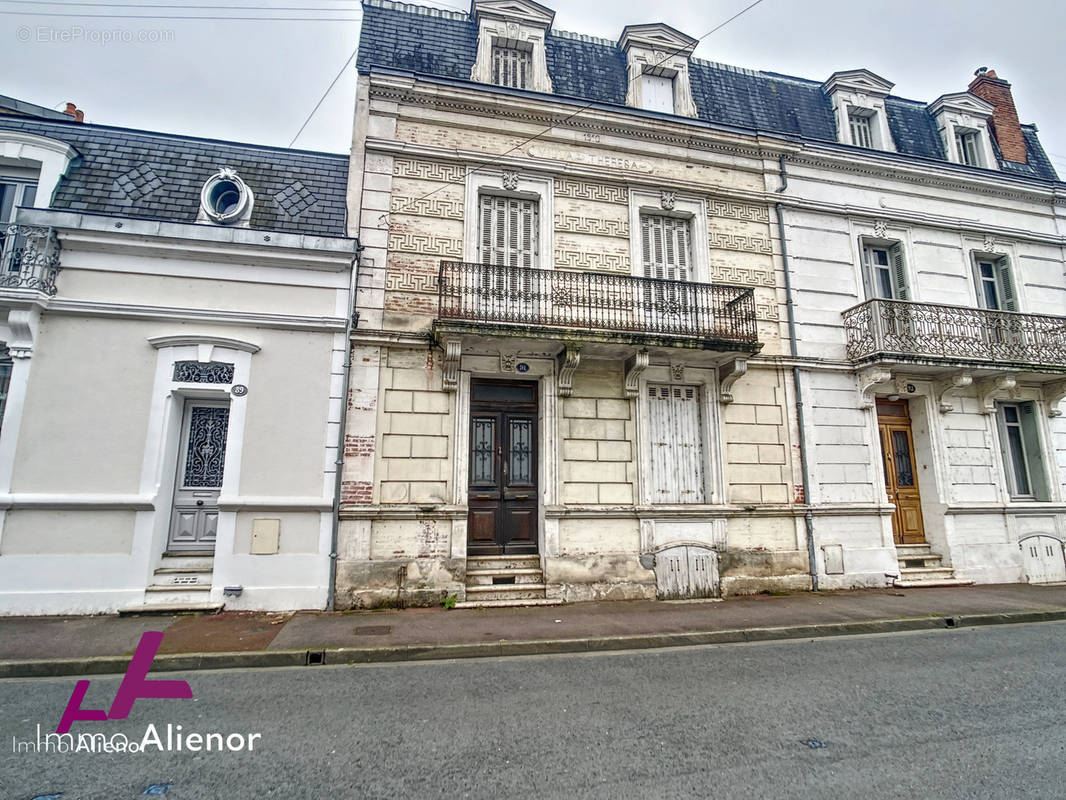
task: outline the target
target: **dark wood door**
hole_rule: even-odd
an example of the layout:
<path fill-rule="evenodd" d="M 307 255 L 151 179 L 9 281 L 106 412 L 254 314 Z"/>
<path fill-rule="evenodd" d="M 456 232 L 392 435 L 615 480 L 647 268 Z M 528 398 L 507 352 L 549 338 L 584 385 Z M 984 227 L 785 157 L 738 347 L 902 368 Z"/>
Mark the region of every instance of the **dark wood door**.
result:
<path fill-rule="evenodd" d="M 536 554 L 538 540 L 537 431 L 536 384 L 515 382 L 473 382 L 471 390 L 471 417 L 469 470 L 468 553 L 472 555 L 517 554 Z"/>
<path fill-rule="evenodd" d="M 915 466 L 914 447 L 907 401 L 886 401 L 878 400 L 877 405 L 879 430 L 886 487 L 889 501 L 895 505 L 893 517 L 893 536 L 896 544 L 916 544 L 925 542 L 924 525 L 921 508 L 921 501 Z"/>

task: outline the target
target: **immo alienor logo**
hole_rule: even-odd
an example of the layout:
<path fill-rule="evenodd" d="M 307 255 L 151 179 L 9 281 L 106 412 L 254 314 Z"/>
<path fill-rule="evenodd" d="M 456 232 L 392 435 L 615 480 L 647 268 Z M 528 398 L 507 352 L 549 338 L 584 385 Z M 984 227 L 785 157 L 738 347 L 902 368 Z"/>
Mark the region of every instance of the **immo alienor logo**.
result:
<path fill-rule="evenodd" d="M 75 721 L 105 721 L 109 719 L 127 719 L 136 699 L 191 699 L 193 695 L 190 685 L 185 680 L 148 680 L 147 676 L 163 638 L 163 632 L 150 631 L 143 634 L 109 710 L 82 709 L 81 704 L 90 685 L 90 680 L 78 680 L 56 730 L 56 734 L 67 734 Z"/>

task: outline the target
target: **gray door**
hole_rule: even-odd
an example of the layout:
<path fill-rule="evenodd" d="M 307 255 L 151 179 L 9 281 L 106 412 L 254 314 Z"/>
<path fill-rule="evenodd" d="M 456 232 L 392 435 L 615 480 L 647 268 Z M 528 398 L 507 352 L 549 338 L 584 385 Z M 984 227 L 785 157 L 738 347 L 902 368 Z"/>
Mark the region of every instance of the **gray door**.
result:
<path fill-rule="evenodd" d="M 167 550 L 173 552 L 213 552 L 217 530 L 218 508 L 217 501 L 222 484 L 229 413 L 228 402 L 186 401 L 183 417 L 181 447 L 178 458 L 173 513 L 168 540 Z"/>

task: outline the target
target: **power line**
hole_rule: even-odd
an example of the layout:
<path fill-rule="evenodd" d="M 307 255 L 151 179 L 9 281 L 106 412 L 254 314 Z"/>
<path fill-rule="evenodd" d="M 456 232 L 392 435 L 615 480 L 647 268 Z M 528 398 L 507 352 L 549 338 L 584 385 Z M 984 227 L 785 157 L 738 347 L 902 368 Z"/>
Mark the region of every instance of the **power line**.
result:
<path fill-rule="evenodd" d="M 509 149 L 490 158 L 465 171 L 462 179 L 449 181 L 441 184 L 438 188 L 410 200 L 394 212 L 401 213 L 414 204 L 441 191 L 450 185 L 464 183 L 468 176 L 496 163 L 503 158 L 544 135 L 556 127 L 566 124 L 594 105 L 596 101 L 590 101 L 558 122 L 549 125 L 541 131 L 523 140 Z M 717 26 L 696 39 L 697 44 L 763 2 L 763 0 L 756 0 Z M 685 46 L 668 53 L 658 62 L 645 71 L 652 71 L 676 55 L 690 48 Z M 638 75 L 626 82 L 627 87 L 641 75 Z M 381 220 L 387 220 L 390 211 L 381 215 Z"/>
<path fill-rule="evenodd" d="M 144 10 L 160 9 L 219 10 L 247 10 L 321 12 L 337 13 L 351 11 L 356 12 L 360 11 L 358 7 L 346 8 L 284 7 L 245 5 L 233 6 L 205 5 L 123 3 L 62 2 L 58 0 L 0 0 L 0 2 L 7 4 L 30 5 L 48 5 L 65 7 L 136 8 Z"/>
<path fill-rule="evenodd" d="M 261 21 L 346 22 L 359 22 L 363 17 L 285 17 L 263 16 L 224 16 L 188 15 L 138 15 L 116 14 L 89 14 L 9 10 L 0 10 L 0 15 L 14 15 L 36 17 L 89 19 L 155 20 L 216 20 Z M 332 13 L 344 13 L 347 9 L 337 9 Z"/>
<path fill-rule="evenodd" d="M 342 75 L 356 55 L 358 48 L 356 48 L 351 54 L 316 104 L 295 135 L 288 145 L 290 149 L 302 133 Z"/>

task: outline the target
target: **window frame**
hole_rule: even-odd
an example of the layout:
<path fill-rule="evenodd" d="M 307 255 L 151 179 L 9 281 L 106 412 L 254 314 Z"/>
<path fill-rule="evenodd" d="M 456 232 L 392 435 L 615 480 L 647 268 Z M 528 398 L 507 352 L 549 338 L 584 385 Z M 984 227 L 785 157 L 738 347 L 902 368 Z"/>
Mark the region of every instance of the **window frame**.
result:
<path fill-rule="evenodd" d="M 975 167 L 985 167 L 983 149 L 983 143 L 980 130 L 957 125 L 953 128 L 957 158 L 959 164 Z"/>
<path fill-rule="evenodd" d="M 634 188 L 629 190 L 629 218 L 630 274 L 634 277 L 643 278 L 643 252 L 641 232 L 641 216 L 646 215 L 665 216 L 690 220 L 689 241 L 690 266 L 688 281 L 694 283 L 710 283 L 710 249 L 708 216 L 706 200 L 700 197 L 683 196 L 679 193 L 674 194 L 672 208 L 666 210 L 662 192 L 655 192 Z"/>
<path fill-rule="evenodd" d="M 640 108 L 643 110 L 673 115 L 677 115 L 677 97 L 676 76 L 657 71 L 645 70 L 640 77 Z M 669 86 L 669 108 L 661 108 L 652 106 L 649 102 L 648 81 L 664 81 L 666 83 L 660 87 L 665 92 L 666 86 Z"/>
<path fill-rule="evenodd" d="M 477 263 L 481 264 L 532 269 L 540 269 L 541 257 L 539 245 L 540 207 L 539 198 L 517 197 L 485 191 L 478 195 L 478 210 Z M 519 248 L 511 251 L 507 242 L 503 245 L 501 254 L 496 246 L 490 245 L 486 254 L 485 205 L 488 200 L 500 201 L 504 204 L 531 204 L 532 221 L 530 225 L 529 248 Z M 499 214 L 495 208 L 491 212 L 494 217 L 500 215 L 505 221 L 510 217 L 509 209 L 505 208 Z M 515 224 L 520 224 L 521 212 L 519 212 Z M 521 237 L 517 233 L 514 236 L 517 245 Z M 494 256 L 503 254 L 502 261 Z M 520 263 L 529 258 L 529 264 Z M 509 226 L 509 220 L 504 226 Z"/>
<path fill-rule="evenodd" d="M 527 90 L 532 90 L 534 82 L 534 56 L 532 43 L 494 36 L 491 43 L 489 55 L 490 67 L 490 82 L 494 85 L 512 89 Z M 516 68 L 516 76 L 521 75 L 521 85 L 500 81 L 500 65 L 497 55 L 508 51 L 515 54 L 518 58 L 513 58 L 511 66 Z"/>
<path fill-rule="evenodd" d="M 847 110 L 849 136 L 849 140 L 852 145 L 868 149 L 881 149 L 879 141 L 877 113 L 874 109 L 855 106 L 849 106 Z M 858 121 L 862 121 L 858 128 L 864 129 L 868 142 L 857 141 L 856 129 Z"/>
<path fill-rule="evenodd" d="M 490 173 L 468 171 L 466 178 L 464 211 L 463 262 L 480 264 L 480 199 L 482 195 L 489 195 L 537 201 L 538 205 L 538 269 L 554 269 L 554 203 L 553 180 L 548 177 L 521 174 L 508 176 L 506 188 L 504 170 Z"/>
<path fill-rule="evenodd" d="M 1035 400 L 1019 400 L 996 403 L 996 425 L 999 438 L 999 447 L 1004 469 L 1004 487 L 1010 501 L 1035 502 L 1046 502 L 1051 500 L 1051 489 L 1043 453 L 1045 438 L 1042 433 Z M 1021 449 L 1021 462 L 1024 466 L 1028 492 L 1021 491 L 1015 467 L 1015 452 L 1010 433 L 1015 427 L 1018 432 L 1018 439 Z M 1017 422 L 1007 422 L 1007 409 L 1015 409 Z"/>
<path fill-rule="evenodd" d="M 1012 260 L 1008 255 L 987 253 L 971 250 L 971 267 L 974 280 L 976 301 L 979 308 L 995 311 L 1012 312 L 1021 312 L 1020 297 Z M 984 289 L 986 283 L 993 283 L 999 307 L 993 308 L 988 304 Z M 982 274 L 982 265 L 990 266 L 993 273 L 991 279 Z"/>
<path fill-rule="evenodd" d="M 887 240 L 860 235 L 858 244 L 863 284 L 867 301 L 880 299 L 913 302 L 914 298 L 907 263 L 906 249 L 903 240 Z M 879 281 L 875 280 L 876 276 L 874 270 L 883 266 L 887 269 L 892 292 L 891 297 L 884 297 L 877 292 Z M 874 265 L 872 256 L 877 251 L 884 251 L 889 263 L 885 265 Z"/>

